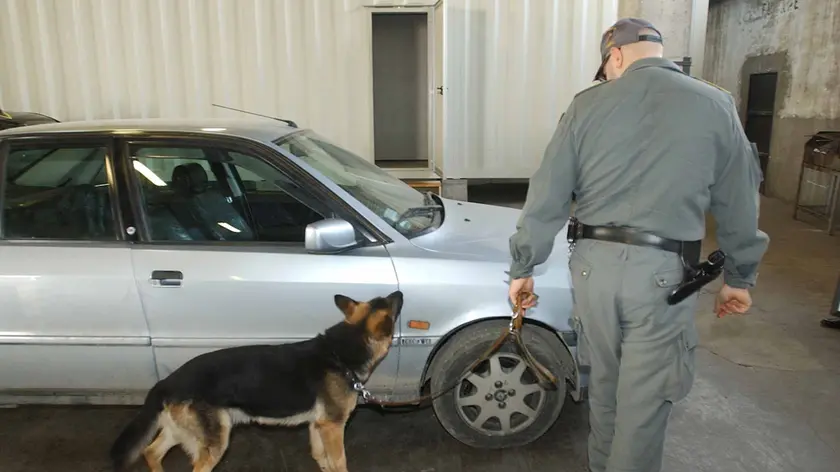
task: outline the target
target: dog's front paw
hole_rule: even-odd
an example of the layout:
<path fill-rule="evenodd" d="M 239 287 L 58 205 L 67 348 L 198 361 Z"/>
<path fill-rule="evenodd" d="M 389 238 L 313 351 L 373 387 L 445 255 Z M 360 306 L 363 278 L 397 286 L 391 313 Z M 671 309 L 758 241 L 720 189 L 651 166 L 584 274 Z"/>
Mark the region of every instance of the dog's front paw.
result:
<path fill-rule="evenodd" d="M 319 467 L 321 471 L 330 471 L 329 464 L 328 460 L 327 460 L 326 456 L 318 457 L 314 457 L 313 455 L 313 459 L 315 460 Z"/>
<path fill-rule="evenodd" d="M 348 472 L 346 461 L 332 461 L 327 457 L 325 456 L 320 458 L 314 458 L 318 465 L 321 471 L 326 472 Z"/>

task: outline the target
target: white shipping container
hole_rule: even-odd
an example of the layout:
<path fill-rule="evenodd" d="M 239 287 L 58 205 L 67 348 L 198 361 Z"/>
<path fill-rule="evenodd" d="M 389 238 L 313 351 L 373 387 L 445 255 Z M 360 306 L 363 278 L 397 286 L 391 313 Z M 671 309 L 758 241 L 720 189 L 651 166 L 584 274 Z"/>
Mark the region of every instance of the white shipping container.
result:
<path fill-rule="evenodd" d="M 618 0 L 47 0 L 0 0 L 0 108 L 44 113 L 63 121 L 110 118 L 240 116 L 235 112 L 212 107 L 214 103 L 290 119 L 313 129 L 368 159 L 374 160 L 374 15 L 393 12 L 382 6 L 402 5 L 401 11 L 425 14 L 420 52 L 427 78 L 415 81 L 421 86 L 415 98 L 420 146 L 415 157 L 435 162 L 447 178 L 527 178 L 535 171 L 557 122 L 574 95 L 590 83 L 599 62 L 598 46 L 601 32 L 616 20 Z"/>

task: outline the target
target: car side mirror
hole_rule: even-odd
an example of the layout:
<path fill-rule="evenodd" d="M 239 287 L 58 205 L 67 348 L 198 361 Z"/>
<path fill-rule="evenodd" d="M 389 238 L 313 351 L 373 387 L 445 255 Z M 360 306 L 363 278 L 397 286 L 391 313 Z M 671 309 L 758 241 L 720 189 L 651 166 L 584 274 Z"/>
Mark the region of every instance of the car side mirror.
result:
<path fill-rule="evenodd" d="M 344 220 L 335 218 L 328 218 L 307 225 L 305 231 L 305 247 L 308 252 L 328 254 L 342 252 L 357 247 L 358 243 L 355 228 L 348 222 Z"/>

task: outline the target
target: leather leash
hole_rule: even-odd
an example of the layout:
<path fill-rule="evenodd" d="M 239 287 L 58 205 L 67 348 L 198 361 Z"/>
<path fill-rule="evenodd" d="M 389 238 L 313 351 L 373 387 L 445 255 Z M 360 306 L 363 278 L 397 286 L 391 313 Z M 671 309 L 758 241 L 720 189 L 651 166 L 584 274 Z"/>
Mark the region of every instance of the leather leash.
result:
<path fill-rule="evenodd" d="M 545 389 L 553 390 L 557 388 L 558 378 L 532 355 L 521 335 L 526 309 L 524 305 L 528 302 L 535 301 L 539 297 L 533 292 L 521 292 L 518 303 L 514 307 L 509 325 L 486 351 L 470 365 L 466 372 L 471 372 L 483 362 L 487 360 L 503 346 L 505 342 L 511 341 L 515 344 L 523 358 L 524 362 L 535 372 L 539 385 Z M 366 403 L 386 408 L 414 406 L 418 407 L 424 402 L 438 398 L 461 385 L 463 374 L 458 381 L 434 395 L 428 394 L 409 401 L 397 401 L 393 402 L 381 401 L 372 396 L 369 391 L 361 387 L 361 393 Z"/>

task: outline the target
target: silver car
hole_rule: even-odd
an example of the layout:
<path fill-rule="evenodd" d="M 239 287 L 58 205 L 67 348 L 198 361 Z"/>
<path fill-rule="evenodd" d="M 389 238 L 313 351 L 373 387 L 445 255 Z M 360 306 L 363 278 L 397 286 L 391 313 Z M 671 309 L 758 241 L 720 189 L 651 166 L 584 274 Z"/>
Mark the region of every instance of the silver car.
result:
<path fill-rule="evenodd" d="M 152 385 L 192 357 L 210 350 L 243 344 L 292 342 L 312 337 L 342 318 L 332 301 L 335 293 L 363 300 L 399 289 L 405 294 L 405 303 L 391 352 L 366 385 L 380 400 L 407 400 L 461 382 L 433 404 L 442 426 L 455 438 L 474 447 L 510 447 L 534 441 L 556 421 L 568 393 L 578 402 L 586 380 L 578 366 L 571 316 L 572 301 L 564 232 L 558 237 L 552 259 L 535 273 L 540 303 L 528 313 L 525 338 L 536 357 L 566 382 L 556 391 L 543 390 L 512 346 L 507 346 L 468 376 L 464 371 L 507 326 L 511 310 L 507 297 L 508 238 L 513 231 L 520 210 L 451 200 L 419 192 L 365 160 L 309 131 L 269 120 L 152 120 L 72 122 L 18 128 L 0 132 L 0 194 L 3 210 L 0 226 L 0 403 L 138 404 Z"/>

